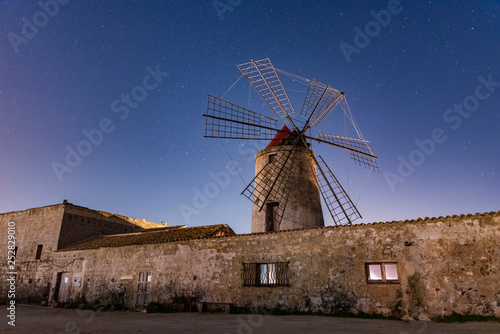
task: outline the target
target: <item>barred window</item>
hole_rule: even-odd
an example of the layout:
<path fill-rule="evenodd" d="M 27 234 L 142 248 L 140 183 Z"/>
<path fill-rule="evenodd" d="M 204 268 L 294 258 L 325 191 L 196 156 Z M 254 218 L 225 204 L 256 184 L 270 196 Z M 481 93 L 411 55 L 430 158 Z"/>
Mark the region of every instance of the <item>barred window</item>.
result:
<path fill-rule="evenodd" d="M 268 286 L 272 287 L 285 286 L 289 286 L 288 271 L 288 262 L 269 262 L 267 263 L 243 263 L 243 270 L 242 274 L 243 286 Z"/>

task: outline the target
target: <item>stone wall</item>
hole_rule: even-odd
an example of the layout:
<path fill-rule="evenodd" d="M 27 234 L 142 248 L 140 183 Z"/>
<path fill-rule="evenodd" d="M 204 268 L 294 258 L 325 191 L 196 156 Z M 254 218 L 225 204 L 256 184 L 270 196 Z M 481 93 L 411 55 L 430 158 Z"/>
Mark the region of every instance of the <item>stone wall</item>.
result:
<path fill-rule="evenodd" d="M 500 249 L 498 241 L 500 237 L 500 212 L 481 215 L 439 218 L 411 221 L 288 231 L 176 242 L 162 244 L 105 248 L 88 251 L 57 252 L 57 263 L 67 265 L 62 269 L 84 279 L 82 286 L 71 291 L 72 295 L 85 294 L 87 300 L 100 298 L 110 291 L 121 291 L 128 306 L 134 308 L 138 271 L 152 271 L 151 299 L 166 304 L 174 294 L 196 295 L 201 301 L 231 303 L 242 306 L 276 308 L 298 311 L 338 312 L 343 311 L 373 313 L 425 319 L 430 316 L 448 315 L 452 312 L 500 316 Z M 244 287 L 241 275 L 244 262 L 289 262 L 289 287 Z M 399 284 L 367 284 L 365 265 L 372 262 L 398 262 Z"/>
<path fill-rule="evenodd" d="M 421 219 L 414 221 L 369 224 L 346 227 L 329 227 L 181 241 L 159 244 L 103 248 L 83 251 L 56 251 L 59 229 L 63 219 L 64 205 L 47 207 L 0 215 L 0 230 L 7 231 L 7 221 L 16 221 L 16 240 L 20 248 L 17 261 L 18 287 L 17 302 L 39 302 L 43 300 L 52 303 L 57 296 L 57 278 L 64 273 L 81 280 L 81 285 L 69 286 L 69 298 L 83 297 L 88 301 L 101 298 L 111 291 L 119 291 L 128 307 L 135 307 L 138 272 L 152 272 L 151 300 L 166 303 L 176 294 L 195 295 L 200 301 L 231 303 L 241 306 L 276 308 L 298 311 L 337 312 L 341 311 L 375 313 L 424 319 L 435 316 L 448 315 L 452 312 L 500 316 L 500 212 L 472 215 Z M 289 287 L 267 287 L 243 286 L 242 272 L 244 263 L 264 263 L 269 262 L 287 262 L 289 269 Z M 366 263 L 397 262 L 399 282 L 392 284 L 368 284 L 366 273 Z M 34 260 L 36 247 L 40 243 L 44 244 L 41 260 Z M 5 285 L 0 285 L 1 299 L 6 297 Z M 0 240 L 0 248 L 6 250 L 6 240 Z M 4 264 L 0 263 L 1 273 L 8 272 Z"/>
<path fill-rule="evenodd" d="M 147 228 L 163 225 L 97 211 L 67 203 L 0 214 L 0 248 L 7 257 L 7 239 L 8 223 L 15 222 L 15 243 L 18 248 L 16 259 L 17 284 L 16 300 L 20 302 L 35 303 L 48 300 L 49 294 L 53 293 L 56 282 L 57 272 L 63 271 L 65 263 L 60 263 L 54 255 L 56 250 L 82 240 L 105 234 L 117 234 L 141 231 Z M 0 284 L 0 300 L 5 299 L 7 295 L 7 285 Z M 6 261 L 1 261 L 0 266 L 0 272 L 3 276 L 7 272 Z M 40 259 L 36 258 L 38 248 L 41 248 Z"/>
<path fill-rule="evenodd" d="M 324 226 L 324 222 L 315 163 L 313 158 L 314 152 L 304 147 L 296 146 L 291 156 L 287 159 L 289 152 L 294 147 L 290 145 L 268 147 L 255 155 L 255 174 L 259 175 L 254 184 L 255 189 L 254 194 L 257 202 L 253 204 L 252 215 L 252 233 L 319 227 Z M 273 182 L 277 182 L 265 203 L 276 203 L 277 207 L 272 208 L 274 225 L 268 227 L 266 216 L 268 216 L 266 205 L 261 209 L 262 203 L 258 200 L 263 200 Z M 286 162 L 285 168 L 281 173 L 278 182 L 275 179 L 281 167 Z M 286 200 L 281 194 L 288 194 Z"/>
<path fill-rule="evenodd" d="M 5 257 L 7 256 L 7 240 L 8 222 L 15 222 L 15 244 L 18 248 L 16 259 L 16 265 L 17 279 L 16 300 L 28 302 L 39 302 L 43 300 L 47 300 L 50 292 L 50 284 L 52 277 L 53 266 L 50 261 L 53 253 L 57 248 L 62 219 L 64 212 L 64 204 L 59 204 L 21 211 L 5 213 L 0 215 L 0 247 Z M 7 296 L 7 284 L 0 284 L 0 299 L 5 299 Z M 7 270 L 7 266 L 6 260 L 0 263 L 0 272 L 4 273 L 12 270 Z M 42 245 L 41 250 L 40 259 L 36 259 L 38 245 Z M 4 275 L 2 275 L 2 282 L 5 282 Z"/>
<path fill-rule="evenodd" d="M 62 223 L 60 236 L 58 244 L 58 249 L 66 247 L 79 242 L 89 240 L 101 235 L 106 235 L 128 233 L 143 231 L 145 229 L 132 223 L 114 216 L 112 220 L 103 215 L 94 215 L 92 216 L 76 212 L 71 205 L 65 212 Z"/>

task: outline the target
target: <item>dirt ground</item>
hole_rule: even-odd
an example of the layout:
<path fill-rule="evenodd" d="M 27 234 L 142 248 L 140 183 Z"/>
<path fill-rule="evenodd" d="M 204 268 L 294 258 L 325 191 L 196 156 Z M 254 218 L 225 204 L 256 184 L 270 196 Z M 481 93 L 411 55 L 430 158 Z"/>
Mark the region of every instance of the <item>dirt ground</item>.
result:
<path fill-rule="evenodd" d="M 16 309 L 15 327 L 8 325 L 7 311 L 4 305 L 0 325 L 0 333 L 45 333 L 64 334 L 75 333 L 83 334 L 168 333 L 241 334 L 264 333 L 282 334 L 299 333 L 339 333 L 384 334 L 388 333 L 407 334 L 425 334 L 500 333 L 500 323 L 492 322 L 475 322 L 447 324 L 415 321 L 409 322 L 386 320 L 374 320 L 317 316 L 273 316 L 194 313 L 152 314 L 129 311 L 103 312 L 95 312 L 86 310 L 64 309 L 56 309 L 36 306 L 18 305 Z"/>

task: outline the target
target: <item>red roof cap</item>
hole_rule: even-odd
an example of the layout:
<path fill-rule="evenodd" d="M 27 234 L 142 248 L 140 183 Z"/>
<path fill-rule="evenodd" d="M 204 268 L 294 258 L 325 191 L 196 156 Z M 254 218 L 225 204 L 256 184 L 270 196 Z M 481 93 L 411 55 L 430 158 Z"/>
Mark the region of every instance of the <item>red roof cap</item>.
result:
<path fill-rule="evenodd" d="M 277 146 L 281 144 L 282 139 L 284 139 L 288 137 L 291 133 L 291 131 L 284 125 L 281 129 L 275 136 L 266 148 Z"/>

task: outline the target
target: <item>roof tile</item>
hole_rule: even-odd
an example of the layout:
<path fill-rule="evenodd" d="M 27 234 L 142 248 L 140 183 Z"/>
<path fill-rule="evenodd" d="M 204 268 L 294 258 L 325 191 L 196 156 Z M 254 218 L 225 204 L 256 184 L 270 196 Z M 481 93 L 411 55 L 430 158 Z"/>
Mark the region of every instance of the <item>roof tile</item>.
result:
<path fill-rule="evenodd" d="M 221 236 L 229 236 L 236 235 L 234 231 L 226 224 L 219 224 L 217 225 L 211 225 L 195 227 L 186 227 L 185 225 L 169 227 L 143 231 L 142 232 L 100 236 L 92 240 L 64 248 L 58 251 L 69 251 L 95 249 L 105 247 L 118 247 L 132 245 L 154 244 L 171 242 L 175 241 L 197 239 Z"/>

